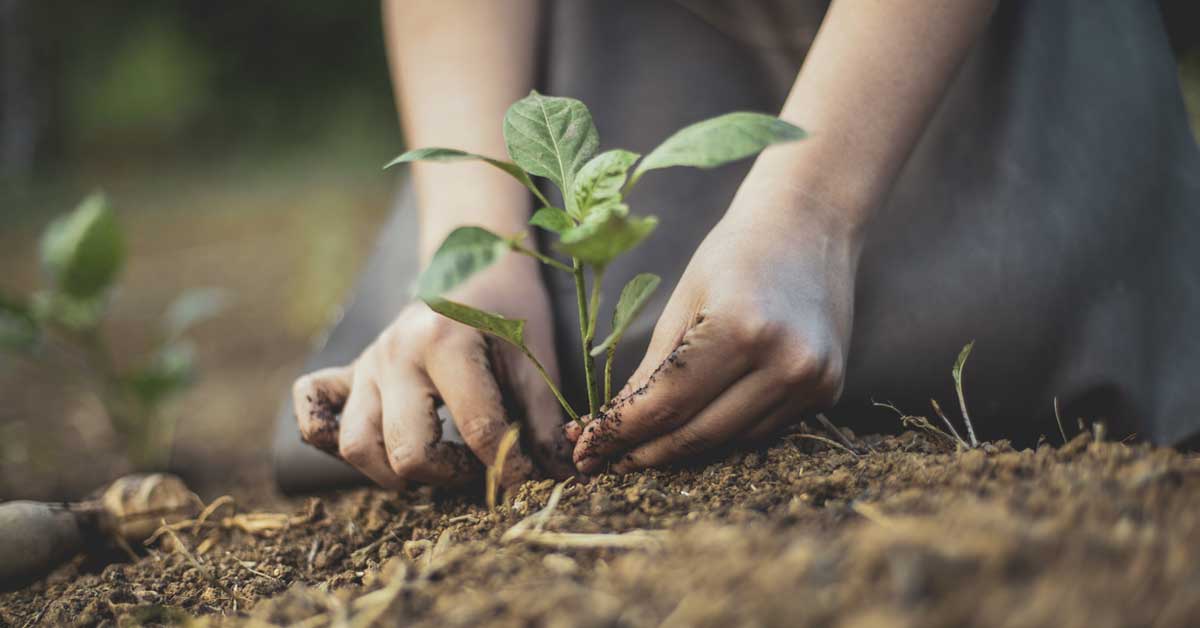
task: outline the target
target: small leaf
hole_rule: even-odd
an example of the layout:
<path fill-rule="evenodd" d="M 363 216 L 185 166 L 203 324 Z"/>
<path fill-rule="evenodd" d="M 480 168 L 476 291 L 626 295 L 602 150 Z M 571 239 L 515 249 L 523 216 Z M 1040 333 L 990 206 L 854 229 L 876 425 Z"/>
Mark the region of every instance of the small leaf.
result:
<path fill-rule="evenodd" d="M 0 293 L 0 350 L 27 352 L 35 347 L 40 337 L 40 331 L 28 307 Z"/>
<path fill-rule="evenodd" d="M 545 198 L 526 172 L 513 163 L 455 149 L 435 147 L 428 147 L 408 151 L 395 158 L 384 166 L 385 170 L 395 165 L 417 161 L 455 161 L 478 160 L 483 161 L 507 173 L 521 183 L 544 203 L 550 204 Z"/>
<path fill-rule="evenodd" d="M 107 302 L 103 295 L 86 298 L 79 298 L 57 291 L 39 291 L 32 296 L 30 312 L 36 321 L 52 323 L 76 332 L 87 331 L 98 327 L 106 310 Z"/>
<path fill-rule="evenodd" d="M 509 319 L 502 316 L 484 311 L 456 302 L 441 298 L 434 298 L 424 300 L 430 308 L 439 314 L 488 334 L 498 337 L 521 348 L 525 349 L 523 334 L 526 321 L 521 319 Z"/>
<path fill-rule="evenodd" d="M 436 298 L 460 285 L 476 273 L 492 265 L 509 247 L 509 243 L 498 235 L 479 227 L 458 227 L 448 235 L 418 279 L 417 296 L 426 300 Z"/>
<path fill-rule="evenodd" d="M 770 115 L 748 112 L 733 112 L 696 123 L 679 130 L 645 157 L 633 175 L 630 185 L 637 181 L 645 171 L 676 166 L 689 166 L 701 168 L 711 168 L 754 155 L 772 144 L 800 140 L 808 135 L 800 128 Z"/>
<path fill-rule="evenodd" d="M 961 388 L 962 382 L 962 373 L 966 362 L 973 348 L 975 340 L 973 340 L 963 347 L 958 356 L 952 369 L 952 376 L 956 386 Z"/>
<path fill-rule="evenodd" d="M 597 268 L 605 266 L 612 260 L 637 245 L 653 231 L 657 224 L 657 217 L 631 217 L 627 215 L 629 209 L 623 205 L 610 205 L 592 213 L 585 222 L 563 233 L 557 246 L 559 250 Z"/>
<path fill-rule="evenodd" d="M 575 226 L 575 222 L 564 210 L 554 207 L 547 206 L 537 210 L 530 219 L 529 224 L 559 234 Z"/>
<path fill-rule="evenodd" d="M 525 98 L 513 104 L 506 113 L 503 128 L 507 149 L 514 162 L 530 174 L 547 178 L 556 183 L 566 199 L 568 213 L 574 214 L 572 194 L 576 174 L 596 153 L 599 141 L 592 117 L 586 106 L 580 100 L 545 96 L 535 91 Z"/>
<path fill-rule="evenodd" d="M 650 273 L 641 273 L 636 276 L 625 285 L 621 293 L 614 313 L 611 332 L 602 342 L 593 349 L 591 354 L 594 358 L 617 344 L 621 339 L 631 323 L 643 309 L 658 286 L 661 280 L 660 276 Z"/>
<path fill-rule="evenodd" d="M 170 338 L 176 338 L 182 335 L 196 325 L 214 317 L 226 308 L 229 299 L 227 291 L 219 288 L 194 288 L 184 292 L 174 299 L 168 307 L 164 317 L 164 328 L 166 335 Z"/>
<path fill-rule="evenodd" d="M 161 347 L 153 356 L 150 361 L 123 378 L 125 384 L 141 403 L 147 406 L 156 405 L 172 395 L 184 390 L 194 381 L 195 371 L 195 348 L 190 342 L 172 342 Z"/>
<path fill-rule="evenodd" d="M 60 291 L 77 298 L 88 298 L 96 296 L 108 289 L 123 265 L 125 252 L 123 238 L 105 197 L 96 192 L 88 197 L 70 214 L 54 222 L 47 230 L 42 239 L 41 249 L 43 262 Z"/>
<path fill-rule="evenodd" d="M 621 189 L 625 182 L 628 171 L 640 156 L 636 153 L 619 149 L 604 152 L 589 160 L 577 174 L 572 191 L 575 202 L 576 218 L 583 220 L 592 208 L 608 204 L 621 202 Z"/>

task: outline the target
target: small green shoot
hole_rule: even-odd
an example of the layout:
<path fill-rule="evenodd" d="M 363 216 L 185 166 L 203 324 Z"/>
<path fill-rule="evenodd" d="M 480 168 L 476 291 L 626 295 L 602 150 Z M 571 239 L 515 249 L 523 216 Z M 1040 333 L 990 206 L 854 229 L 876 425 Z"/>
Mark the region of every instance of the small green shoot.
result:
<path fill-rule="evenodd" d="M 503 119 L 503 133 L 511 162 L 448 148 L 421 148 L 405 152 L 384 167 L 418 161 L 480 160 L 504 171 L 530 190 L 542 205 L 528 223 L 557 236 L 552 248 L 569 259 L 569 264 L 523 245 L 525 233 L 504 237 L 474 226 L 459 227 L 447 237 L 418 281 L 417 296 L 438 313 L 518 346 L 535 364 L 569 417 L 583 425 L 580 414 L 572 408 L 523 341 L 524 321 L 509 319 L 448 300 L 445 296 L 476 273 L 490 266 L 506 251 L 530 256 L 554 269 L 571 275 L 575 284 L 583 366 L 588 398 L 588 415 L 594 416 L 612 395 L 611 370 L 616 347 L 635 316 L 644 308 L 661 280 L 651 273 L 640 273 L 626 285 L 617 304 L 610 335 L 595 345 L 602 280 L 612 261 L 642 243 L 657 228 L 657 217 L 633 215 L 625 200 L 630 190 L 647 171 L 676 166 L 711 168 L 754 155 L 773 144 L 804 139 L 804 130 L 764 113 L 734 112 L 682 128 L 645 156 L 619 149 L 599 152 L 599 135 L 588 108 L 579 100 L 541 95 L 536 91 L 511 106 Z M 533 176 L 547 179 L 561 191 L 562 208 L 552 204 L 533 181 Z M 598 387 L 594 359 L 606 355 L 602 395 Z"/>
<path fill-rule="evenodd" d="M 960 407 L 967 430 L 970 441 L 972 447 L 978 447 L 979 443 L 976 436 L 968 411 L 963 390 L 962 375 L 965 364 L 973 348 L 975 341 L 973 340 L 964 346 L 957 358 L 952 371 L 952 376 L 954 380 Z"/>
<path fill-rule="evenodd" d="M 41 241 L 42 264 L 50 280 L 50 287 L 23 298 L 0 295 L 0 350 L 29 358 L 47 357 L 54 350 L 77 354 L 94 382 L 113 429 L 124 439 L 128 458 L 135 468 L 146 470 L 164 467 L 168 459 L 174 423 L 162 413 L 164 402 L 187 387 L 194 378 L 194 348 L 185 335 L 194 326 L 216 315 L 226 305 L 223 293 L 213 289 L 193 290 L 183 293 L 166 309 L 156 345 L 146 357 L 128 366 L 118 364 L 102 331 L 103 323 L 115 284 L 125 262 L 124 237 L 105 196 L 97 192 L 86 198 L 77 209 L 49 225 Z"/>

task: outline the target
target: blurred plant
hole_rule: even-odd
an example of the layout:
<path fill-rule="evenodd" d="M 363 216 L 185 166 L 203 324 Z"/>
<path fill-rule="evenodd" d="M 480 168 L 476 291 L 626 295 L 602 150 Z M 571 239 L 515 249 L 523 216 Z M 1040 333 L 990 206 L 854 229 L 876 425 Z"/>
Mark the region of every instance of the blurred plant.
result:
<path fill-rule="evenodd" d="M 224 306 L 224 294 L 218 289 L 194 289 L 182 293 L 166 310 L 154 349 L 127 368 L 118 364 L 103 332 L 103 322 L 126 255 L 123 236 L 104 195 L 96 193 L 86 198 L 73 212 L 49 225 L 41 240 L 41 260 L 52 286 L 23 298 L 0 293 L 0 349 L 29 358 L 45 358 L 55 349 L 77 357 L 95 383 L 112 428 L 124 439 L 128 460 L 138 469 L 163 468 L 169 460 L 174 421 L 163 413 L 164 402 L 187 387 L 194 379 L 194 347 L 185 335 L 193 326 L 217 314 Z"/>

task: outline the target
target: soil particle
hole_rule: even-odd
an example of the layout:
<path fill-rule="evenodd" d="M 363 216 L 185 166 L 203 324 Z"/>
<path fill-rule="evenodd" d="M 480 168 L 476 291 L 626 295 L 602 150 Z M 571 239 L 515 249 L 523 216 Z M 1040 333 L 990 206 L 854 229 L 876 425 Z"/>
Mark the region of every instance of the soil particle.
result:
<path fill-rule="evenodd" d="M 969 451 L 952 450 L 947 440 L 916 432 L 893 436 L 850 437 L 864 454 L 857 455 L 793 434 L 765 449 L 736 453 L 714 464 L 617 476 L 606 474 L 565 485 L 555 511 L 541 522 L 547 533 L 569 533 L 580 546 L 501 538 L 525 517 L 537 518 L 555 491 L 554 481 L 527 482 L 511 490 L 504 505 L 489 513 L 479 495 L 421 489 L 397 495 L 378 490 L 359 490 L 292 503 L 287 526 L 262 534 L 211 523 L 178 531 L 189 549 L 211 538 L 204 552 L 192 550 L 203 571 L 179 550 L 154 549 L 140 560 L 89 572 L 81 559 L 25 590 L 0 595 L 0 625 L 65 624 L 167 623 L 198 616 L 223 625 L 247 622 L 429 626 L 530 625 L 563 626 L 1192 626 L 1200 615 L 1200 457 L 1147 446 L 1100 442 L 1088 433 L 1057 449 L 1045 444 L 1019 452 L 1003 441 Z M 622 549 L 609 544 L 618 534 L 665 530 L 664 536 Z"/>

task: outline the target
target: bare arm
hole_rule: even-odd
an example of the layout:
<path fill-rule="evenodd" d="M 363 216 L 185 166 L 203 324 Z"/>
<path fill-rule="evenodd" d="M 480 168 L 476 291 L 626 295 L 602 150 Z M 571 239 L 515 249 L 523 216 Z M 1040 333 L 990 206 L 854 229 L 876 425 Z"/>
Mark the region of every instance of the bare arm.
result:
<path fill-rule="evenodd" d="M 389 61 L 406 143 L 410 146 L 447 146 L 503 159 L 506 155 L 500 123 L 508 106 L 528 93 L 533 84 L 537 5 L 535 0 L 478 1 L 460 0 L 384 0 L 384 21 Z M 524 230 L 529 210 L 528 192 L 506 175 L 482 163 L 416 164 L 411 168 L 421 211 L 421 261 L 427 261 L 448 231 L 463 224 L 482 225 L 504 234 Z"/>
<path fill-rule="evenodd" d="M 759 159 L 745 184 L 753 190 L 764 180 L 777 189 L 782 180 L 792 184 L 779 192 L 805 195 L 808 199 L 795 199 L 798 206 L 814 203 L 837 209 L 848 226 L 860 229 L 884 198 L 936 109 L 956 71 L 986 25 L 995 6 L 995 0 L 928 0 L 897 2 L 886 0 L 842 0 L 832 3 L 780 116 L 813 131 L 808 140 L 769 151 Z"/>

